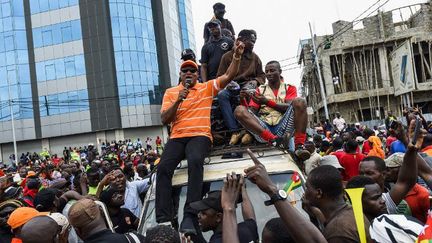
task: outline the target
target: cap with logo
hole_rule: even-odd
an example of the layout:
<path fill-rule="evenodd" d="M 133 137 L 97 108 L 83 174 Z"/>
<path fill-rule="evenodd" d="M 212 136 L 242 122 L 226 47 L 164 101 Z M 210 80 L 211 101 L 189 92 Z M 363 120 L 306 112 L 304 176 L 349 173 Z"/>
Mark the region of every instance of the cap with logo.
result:
<path fill-rule="evenodd" d="M 181 59 L 185 61 L 188 60 L 194 59 L 196 58 L 195 54 L 192 49 L 186 48 L 188 49 L 184 49 L 181 54 Z"/>

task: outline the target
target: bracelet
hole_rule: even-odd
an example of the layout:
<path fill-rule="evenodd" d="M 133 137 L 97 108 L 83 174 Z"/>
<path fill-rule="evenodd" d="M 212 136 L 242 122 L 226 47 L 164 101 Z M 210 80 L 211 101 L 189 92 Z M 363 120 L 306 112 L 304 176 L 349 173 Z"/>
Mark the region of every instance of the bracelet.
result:
<path fill-rule="evenodd" d="M 274 100 L 268 100 L 266 104 L 268 106 L 272 108 L 274 108 L 278 105 L 277 104 Z"/>
<path fill-rule="evenodd" d="M 241 60 L 241 55 L 240 57 L 236 57 L 235 53 L 234 55 L 233 53 L 233 59 L 237 61 Z"/>

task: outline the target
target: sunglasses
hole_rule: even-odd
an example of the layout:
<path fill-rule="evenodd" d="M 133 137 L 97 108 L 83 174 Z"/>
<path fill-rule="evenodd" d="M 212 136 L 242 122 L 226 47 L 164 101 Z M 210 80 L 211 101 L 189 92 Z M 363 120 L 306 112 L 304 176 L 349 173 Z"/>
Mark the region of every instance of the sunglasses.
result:
<path fill-rule="evenodd" d="M 197 69 L 181 69 L 181 72 L 184 73 L 190 72 L 191 73 L 196 73 L 197 71 Z"/>

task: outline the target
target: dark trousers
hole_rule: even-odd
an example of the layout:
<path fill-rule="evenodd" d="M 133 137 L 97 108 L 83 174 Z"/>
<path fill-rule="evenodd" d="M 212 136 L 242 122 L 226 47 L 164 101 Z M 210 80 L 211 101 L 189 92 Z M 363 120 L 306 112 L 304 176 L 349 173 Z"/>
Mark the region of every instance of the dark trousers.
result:
<path fill-rule="evenodd" d="M 170 139 L 166 145 L 159 164 L 158 163 L 156 189 L 156 221 L 159 223 L 171 221 L 174 215 L 173 209 L 172 190 L 172 178 L 174 171 L 182 159 L 186 158 L 188 163 L 188 185 L 187 196 L 184 208 L 184 215 L 194 216 L 196 214 L 195 210 L 191 209 L 189 205 L 192 202 L 202 200 L 203 174 L 203 166 L 204 160 L 209 154 L 211 145 L 211 141 L 208 137 L 202 136 L 196 136 L 198 137 L 178 138 Z"/>

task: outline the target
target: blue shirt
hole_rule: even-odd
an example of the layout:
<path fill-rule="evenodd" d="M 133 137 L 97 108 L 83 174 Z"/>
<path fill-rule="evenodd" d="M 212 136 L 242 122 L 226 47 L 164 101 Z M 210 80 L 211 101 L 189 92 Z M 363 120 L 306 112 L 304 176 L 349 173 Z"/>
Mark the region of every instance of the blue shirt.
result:
<path fill-rule="evenodd" d="M 147 177 L 146 179 L 138 181 L 126 182 L 125 199 L 125 203 L 122 207 L 129 209 L 136 217 L 140 217 L 140 215 L 142 208 L 142 203 L 140 198 L 139 195 L 145 191 L 149 186 L 148 182 L 150 181 Z"/>

